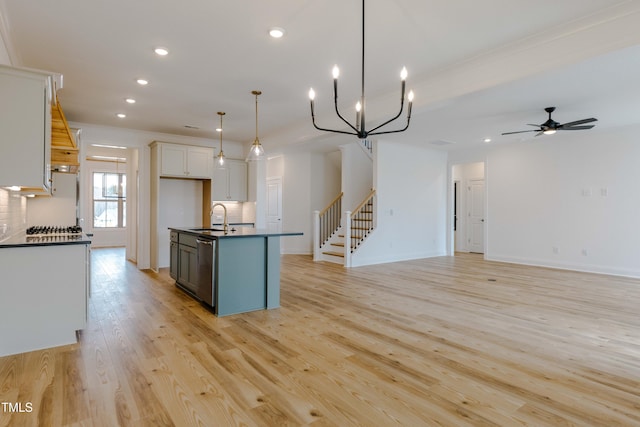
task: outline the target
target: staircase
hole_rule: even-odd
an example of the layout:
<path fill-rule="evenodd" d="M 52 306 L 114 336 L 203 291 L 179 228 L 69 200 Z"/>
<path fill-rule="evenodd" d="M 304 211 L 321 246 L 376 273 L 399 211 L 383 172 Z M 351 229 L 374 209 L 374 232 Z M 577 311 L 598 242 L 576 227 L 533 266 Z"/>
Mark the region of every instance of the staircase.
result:
<path fill-rule="evenodd" d="M 314 261 L 325 261 L 343 264 L 346 268 L 351 266 L 351 256 L 372 232 L 375 228 L 375 190 L 374 188 L 353 211 L 339 212 L 342 200 L 342 193 L 329 205 L 321 212 L 315 211 L 314 256 Z"/>

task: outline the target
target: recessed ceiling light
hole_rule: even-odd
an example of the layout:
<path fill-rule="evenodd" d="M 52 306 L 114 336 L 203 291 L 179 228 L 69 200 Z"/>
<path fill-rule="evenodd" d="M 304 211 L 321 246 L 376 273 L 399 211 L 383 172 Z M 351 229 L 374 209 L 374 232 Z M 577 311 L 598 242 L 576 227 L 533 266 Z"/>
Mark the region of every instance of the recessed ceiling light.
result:
<path fill-rule="evenodd" d="M 136 100 L 132 98 L 126 98 L 125 101 L 126 102 L 130 104 L 132 104 L 136 103 Z"/>
<path fill-rule="evenodd" d="M 217 128 L 216 129 L 217 132 L 222 132 L 223 129 L 219 127 Z"/>
<path fill-rule="evenodd" d="M 126 114 L 122 113 L 118 113 L 115 115 L 119 118 L 125 118 L 126 116 Z"/>
<path fill-rule="evenodd" d="M 489 139 L 488 137 L 484 139 L 483 142 L 488 143 L 492 141 L 490 137 Z"/>
<path fill-rule="evenodd" d="M 141 79 L 137 79 L 136 82 L 141 85 L 143 85 L 143 86 L 148 84 L 149 83 L 148 80 L 140 78 Z"/>
<path fill-rule="evenodd" d="M 158 47 L 154 49 L 154 52 L 159 56 L 164 56 L 168 55 L 169 51 L 165 48 L 161 47 Z"/>
<path fill-rule="evenodd" d="M 269 30 L 269 35 L 273 38 L 280 38 L 284 36 L 285 32 L 285 30 L 281 28 L 277 27 L 274 27 Z"/>

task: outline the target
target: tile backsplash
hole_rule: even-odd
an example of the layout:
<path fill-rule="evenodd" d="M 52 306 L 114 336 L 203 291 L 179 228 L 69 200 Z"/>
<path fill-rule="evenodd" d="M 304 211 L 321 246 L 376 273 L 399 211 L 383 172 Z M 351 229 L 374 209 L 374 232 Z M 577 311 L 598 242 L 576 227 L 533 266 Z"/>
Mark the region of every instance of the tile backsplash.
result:
<path fill-rule="evenodd" d="M 26 227 L 26 217 L 27 207 L 26 198 L 18 193 L 10 191 L 0 188 L 0 241 L 1 241 L 25 229 Z"/>
<path fill-rule="evenodd" d="M 229 223 L 239 223 L 243 222 L 242 209 L 242 203 L 230 203 L 226 202 L 222 203 L 227 207 L 227 217 Z M 224 212 L 220 207 L 216 207 L 211 217 L 211 222 L 214 224 L 222 224 L 224 216 Z"/>

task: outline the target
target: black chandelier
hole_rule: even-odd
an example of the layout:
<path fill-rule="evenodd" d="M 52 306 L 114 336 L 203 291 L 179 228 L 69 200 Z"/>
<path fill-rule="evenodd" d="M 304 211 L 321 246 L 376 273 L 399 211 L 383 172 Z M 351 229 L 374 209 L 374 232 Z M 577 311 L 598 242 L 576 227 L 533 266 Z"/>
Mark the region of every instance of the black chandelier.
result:
<path fill-rule="evenodd" d="M 409 126 L 411 115 L 413 96 L 413 91 L 410 91 L 407 97 L 408 102 L 407 117 L 406 125 L 400 129 L 385 131 L 380 129 L 399 118 L 403 111 L 405 98 L 405 83 L 407 75 L 407 70 L 403 67 L 401 74 L 401 92 L 400 109 L 396 116 L 377 126 L 369 130 L 365 130 L 365 73 L 364 69 L 365 65 L 365 1 L 362 0 L 362 67 L 361 90 L 361 97 L 359 101 L 356 105 L 356 122 L 354 126 L 341 115 L 338 108 L 338 99 L 337 90 L 339 70 L 336 64 L 333 69 L 334 104 L 336 113 L 341 120 L 347 124 L 353 131 L 345 130 L 337 130 L 324 128 L 317 126 L 315 120 L 314 105 L 315 91 L 311 88 L 309 92 L 312 122 L 315 128 L 322 131 L 353 135 L 365 140 L 368 136 L 393 133 L 397 133 L 405 131 Z"/>

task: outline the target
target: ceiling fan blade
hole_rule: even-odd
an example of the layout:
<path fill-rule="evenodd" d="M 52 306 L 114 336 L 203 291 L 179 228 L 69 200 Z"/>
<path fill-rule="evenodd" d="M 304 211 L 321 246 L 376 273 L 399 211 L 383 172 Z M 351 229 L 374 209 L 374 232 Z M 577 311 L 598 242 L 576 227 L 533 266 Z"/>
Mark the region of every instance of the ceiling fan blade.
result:
<path fill-rule="evenodd" d="M 596 125 L 577 126 L 564 127 L 564 124 L 563 127 L 558 128 L 558 130 L 584 130 L 593 128 Z"/>
<path fill-rule="evenodd" d="M 503 133 L 500 135 L 505 135 L 516 134 L 530 132 L 537 132 L 540 130 L 523 130 L 525 131 L 521 131 L 509 132 Z"/>
<path fill-rule="evenodd" d="M 579 125 L 593 122 L 598 120 L 595 118 L 586 118 L 588 119 L 584 119 L 571 122 L 568 122 L 560 125 L 559 128 L 570 127 L 577 125 Z"/>

